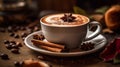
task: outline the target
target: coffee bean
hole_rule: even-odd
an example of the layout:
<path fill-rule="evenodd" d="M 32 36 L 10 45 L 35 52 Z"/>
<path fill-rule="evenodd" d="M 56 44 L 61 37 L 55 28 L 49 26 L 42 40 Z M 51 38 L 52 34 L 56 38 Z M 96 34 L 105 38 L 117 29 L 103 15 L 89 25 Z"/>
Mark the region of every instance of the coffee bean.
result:
<path fill-rule="evenodd" d="M 25 37 L 22 37 L 23 42 L 25 39 Z"/>
<path fill-rule="evenodd" d="M 4 40 L 4 44 L 9 44 L 10 42 L 8 40 Z"/>
<path fill-rule="evenodd" d="M 20 67 L 20 63 L 17 61 L 14 62 L 15 67 Z"/>
<path fill-rule="evenodd" d="M 5 28 L 0 28 L 0 32 L 5 32 Z"/>
<path fill-rule="evenodd" d="M 13 46 L 11 45 L 15 45 L 15 44 L 10 42 L 8 45 Z"/>
<path fill-rule="evenodd" d="M 40 30 L 39 29 L 36 25 L 33 30 L 36 31 Z"/>
<path fill-rule="evenodd" d="M 15 61 L 14 63 L 15 67 L 23 67 L 24 62 L 22 61 L 18 62 L 20 61 Z"/>
<path fill-rule="evenodd" d="M 11 48 L 11 52 L 17 54 L 19 54 L 19 49 L 17 49 L 13 48 L 12 50 Z"/>
<path fill-rule="evenodd" d="M 8 55 L 3 53 L 4 54 L 0 54 L 1 59 L 8 60 L 9 59 Z"/>
<path fill-rule="evenodd" d="M 14 36 L 16 34 L 12 32 L 8 34 L 11 36 Z"/>
<path fill-rule="evenodd" d="M 26 30 L 26 28 L 24 27 L 20 27 L 20 30 Z"/>
<path fill-rule="evenodd" d="M 20 67 L 23 67 L 24 63 L 24 61 L 20 61 L 19 64 L 20 62 Z"/>
<path fill-rule="evenodd" d="M 38 59 L 43 60 L 44 60 L 44 57 L 42 56 L 37 56 Z"/>
<path fill-rule="evenodd" d="M 19 35 L 17 34 L 14 35 L 15 38 L 19 38 Z"/>
<path fill-rule="evenodd" d="M 16 25 L 18 26 L 14 26 L 16 27 L 14 28 L 16 31 L 20 30 L 20 26 Z"/>
<path fill-rule="evenodd" d="M 21 32 L 21 37 L 25 37 L 29 34 L 24 32 L 22 34 Z"/>
<path fill-rule="evenodd" d="M 18 46 L 14 44 L 13 46 L 12 44 L 12 48 L 20 49 L 19 48 Z"/>
<path fill-rule="evenodd" d="M 33 30 L 29 28 L 28 27 L 26 31 L 29 33 L 27 34 L 29 34 L 33 32 Z"/>
<path fill-rule="evenodd" d="M 12 40 L 11 39 L 10 43 L 16 44 L 16 41 Z"/>
<path fill-rule="evenodd" d="M 44 36 L 42 35 L 34 34 L 33 37 L 33 39 L 42 40 L 44 39 Z"/>
<path fill-rule="evenodd" d="M 12 46 L 8 44 L 4 46 L 8 49 L 12 49 Z"/>
<path fill-rule="evenodd" d="M 8 32 L 12 32 L 13 31 L 12 26 L 10 26 L 7 28 Z"/>
<path fill-rule="evenodd" d="M 22 44 L 20 42 L 16 42 L 16 44 L 18 47 L 22 47 Z"/>

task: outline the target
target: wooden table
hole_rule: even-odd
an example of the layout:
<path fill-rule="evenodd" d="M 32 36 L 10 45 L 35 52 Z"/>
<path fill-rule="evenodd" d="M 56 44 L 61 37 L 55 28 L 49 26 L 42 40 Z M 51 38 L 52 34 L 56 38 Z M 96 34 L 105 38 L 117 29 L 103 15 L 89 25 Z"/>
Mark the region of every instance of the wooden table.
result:
<path fill-rule="evenodd" d="M 9 34 L 10 34 L 7 30 L 6 28 L 5 32 L 1 31 L 3 32 L 0 32 L 0 54 L 3 53 L 8 54 L 9 58 L 9 60 L 4 60 L 0 58 L 0 67 L 14 67 L 14 62 L 17 61 L 23 61 L 27 59 L 34 58 L 32 59 L 40 60 L 36 57 L 39 56 L 43 57 L 43 61 L 44 61 L 53 67 L 120 67 L 120 64 L 114 64 L 111 62 L 103 62 L 103 60 L 99 58 L 99 56 L 100 52 L 104 49 L 102 49 L 94 53 L 87 55 L 83 56 L 69 57 L 57 57 L 44 55 L 38 52 L 34 51 L 30 49 L 24 45 L 23 40 L 20 36 L 20 38 L 15 38 L 10 36 Z M 15 54 L 11 52 L 12 51 L 6 48 L 4 43 L 2 42 L 5 40 L 13 40 L 19 42 L 21 42 L 23 46 L 21 48 L 20 46 L 19 52 L 20 52 L 19 54 Z M 116 37 L 120 36 L 120 34 L 116 33 L 117 34 L 102 34 L 107 38 L 108 42 L 109 42 Z M 14 32 L 20 35 L 23 34 L 21 33 L 27 31 L 25 30 L 21 31 L 21 30 L 16 31 L 18 32 Z M 38 23 L 39 25 L 39 22 Z"/>

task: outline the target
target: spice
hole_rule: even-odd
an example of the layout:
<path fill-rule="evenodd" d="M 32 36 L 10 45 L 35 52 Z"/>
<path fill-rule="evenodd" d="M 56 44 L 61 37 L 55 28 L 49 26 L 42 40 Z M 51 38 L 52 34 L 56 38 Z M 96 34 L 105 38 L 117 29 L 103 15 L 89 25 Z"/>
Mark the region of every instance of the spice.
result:
<path fill-rule="evenodd" d="M 33 39 L 42 40 L 44 39 L 44 37 L 41 33 L 41 35 L 35 34 L 33 35 Z"/>
<path fill-rule="evenodd" d="M 91 42 L 86 42 L 82 44 L 80 48 L 83 50 L 85 50 L 85 51 L 93 49 L 95 44 Z"/>
<path fill-rule="evenodd" d="M 66 13 L 66 15 L 65 13 L 63 17 L 60 18 L 65 22 L 73 22 L 75 18 L 76 20 L 76 17 L 72 16 L 72 13 Z"/>

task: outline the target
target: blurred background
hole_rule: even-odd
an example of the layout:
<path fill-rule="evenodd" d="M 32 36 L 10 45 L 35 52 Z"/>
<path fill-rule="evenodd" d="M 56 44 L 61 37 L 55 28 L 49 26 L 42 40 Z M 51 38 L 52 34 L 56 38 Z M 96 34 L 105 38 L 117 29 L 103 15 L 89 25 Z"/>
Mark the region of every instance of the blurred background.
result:
<path fill-rule="evenodd" d="M 33 21 L 37 19 L 41 19 L 39 18 L 47 14 L 61 12 L 76 12 L 74 11 L 78 9 L 72 9 L 76 6 L 83 10 L 89 14 L 93 13 L 94 11 L 95 10 L 101 7 L 105 6 L 109 7 L 116 4 L 120 4 L 120 0 L 0 0 L 0 24 L 4 22 L 9 24 L 10 23 L 19 23 L 17 22 L 23 23 Z"/>

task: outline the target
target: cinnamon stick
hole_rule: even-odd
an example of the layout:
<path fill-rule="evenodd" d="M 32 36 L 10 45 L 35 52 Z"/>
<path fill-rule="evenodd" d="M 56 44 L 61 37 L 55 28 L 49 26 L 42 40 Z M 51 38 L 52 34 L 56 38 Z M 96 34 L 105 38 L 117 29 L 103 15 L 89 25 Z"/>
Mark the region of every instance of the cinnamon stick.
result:
<path fill-rule="evenodd" d="M 53 47 L 45 46 L 41 45 L 40 47 L 46 50 L 54 52 L 61 52 L 62 50 L 63 49 Z"/>
<path fill-rule="evenodd" d="M 40 40 L 33 39 L 30 41 L 34 44 L 46 46 L 55 48 L 64 49 L 65 48 L 64 45 L 57 44 L 49 42 L 45 42 Z"/>

